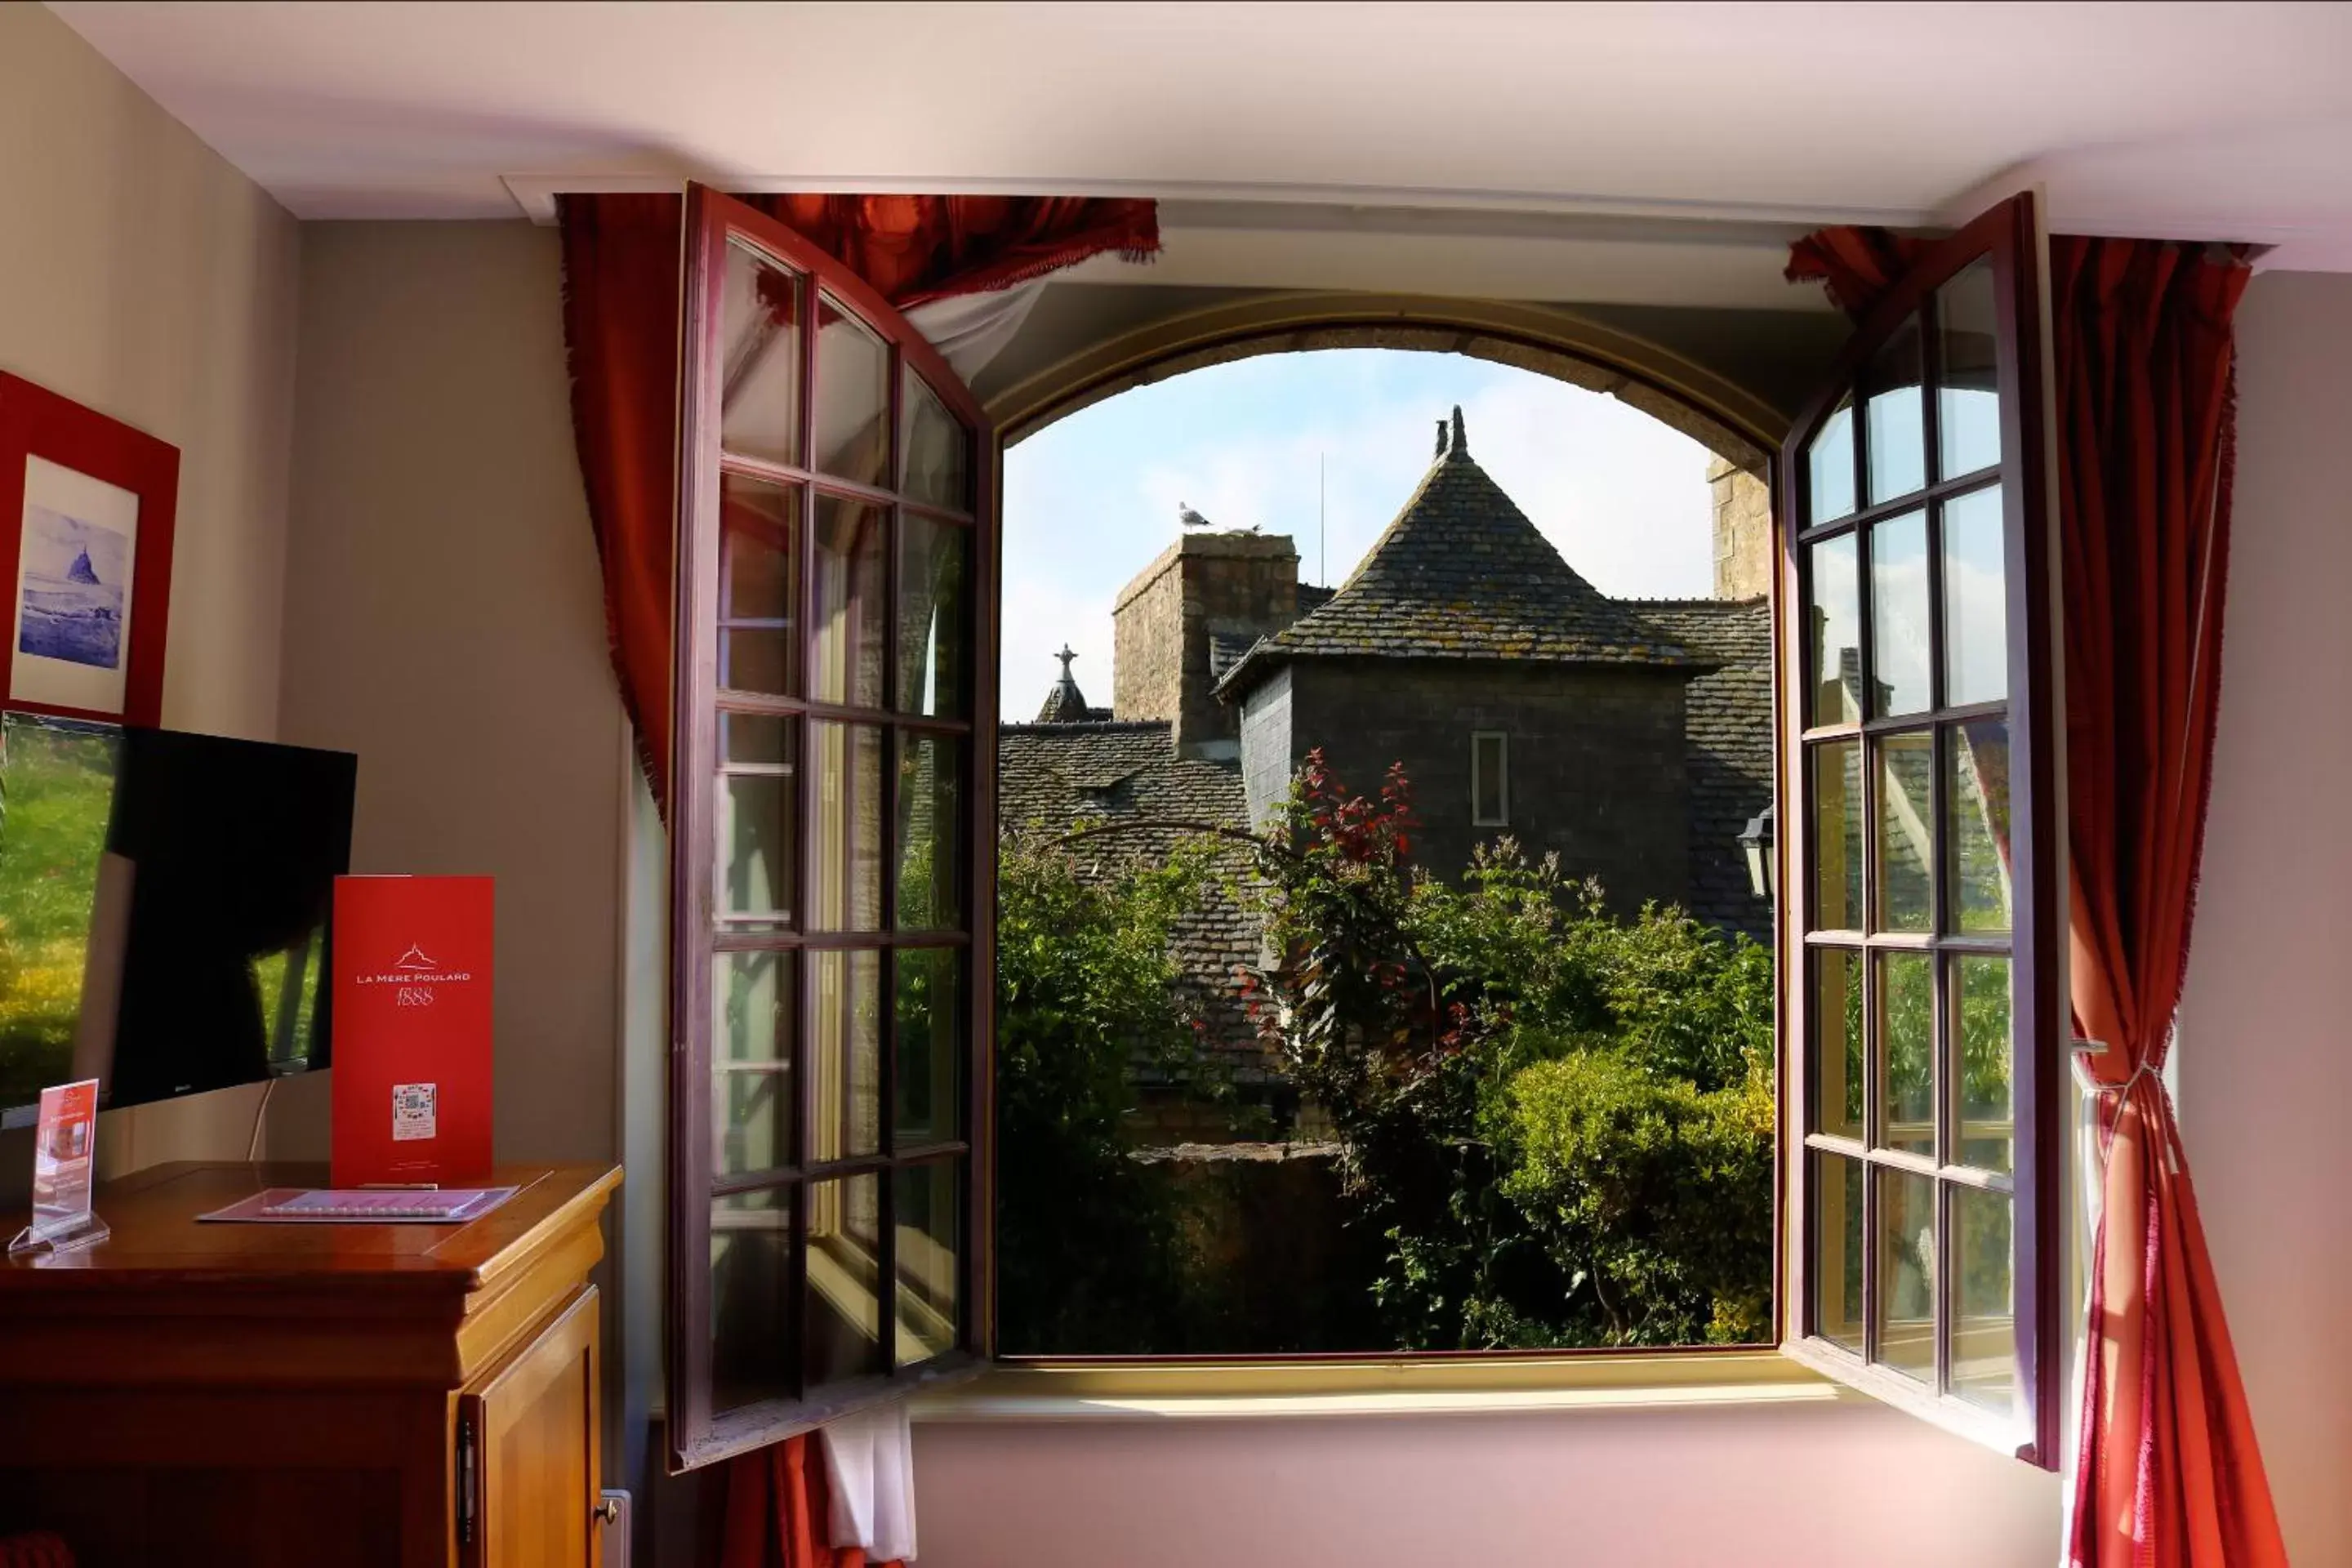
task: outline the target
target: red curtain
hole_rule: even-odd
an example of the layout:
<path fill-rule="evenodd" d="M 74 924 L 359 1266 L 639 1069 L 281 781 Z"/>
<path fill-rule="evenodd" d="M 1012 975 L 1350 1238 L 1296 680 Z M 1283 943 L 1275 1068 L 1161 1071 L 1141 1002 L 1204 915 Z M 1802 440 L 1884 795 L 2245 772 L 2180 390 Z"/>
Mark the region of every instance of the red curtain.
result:
<path fill-rule="evenodd" d="M 566 336 L 572 374 L 575 439 L 604 582 L 609 637 L 622 695 L 656 801 L 667 810 L 670 690 L 670 640 L 682 198 L 675 194 L 566 196 L 560 203 Z M 1156 205 L 1149 200 L 784 195 L 743 197 L 847 264 L 900 310 L 951 296 L 997 290 L 1111 250 L 1139 260 L 1159 250 Z"/>
<path fill-rule="evenodd" d="M 2092 1279 L 2091 1332 L 2068 1558 L 2078 1568 L 2284 1568 L 2286 1558 L 2236 1363 L 2172 1106 L 2159 1077 L 2186 970 L 2217 715 L 2231 494 L 2231 319 L 2250 273 L 2242 256 L 2154 241 L 2053 237 L 2051 264 L 2068 744 L 2072 999 L 2077 1030 L 2109 1047 L 2095 1063 L 2105 1184 Z M 1825 230 L 1793 247 L 1788 276 L 1822 279 L 1840 306 L 1859 316 L 1916 255 L 1916 246 L 1879 231 Z"/>
<path fill-rule="evenodd" d="M 729 1467 L 727 1505 L 719 1568 L 868 1568 L 863 1550 L 830 1546 L 828 1530 L 830 1495 L 824 1459 L 814 1451 L 814 1435 L 802 1435 L 732 1460 Z M 897 1568 L 897 1564 L 877 1564 L 875 1568 Z"/>

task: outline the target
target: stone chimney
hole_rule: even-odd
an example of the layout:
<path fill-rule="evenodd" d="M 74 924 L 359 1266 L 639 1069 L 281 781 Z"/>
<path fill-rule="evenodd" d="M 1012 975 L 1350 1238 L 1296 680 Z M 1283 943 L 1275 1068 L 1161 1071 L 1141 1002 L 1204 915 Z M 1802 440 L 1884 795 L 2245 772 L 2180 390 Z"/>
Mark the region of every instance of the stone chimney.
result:
<path fill-rule="evenodd" d="M 1186 532 L 1122 589 L 1114 606 L 1113 714 L 1117 720 L 1170 720 L 1178 753 L 1192 756 L 1238 756 L 1238 712 L 1215 699 L 1215 681 L 1261 637 L 1286 626 L 1297 616 L 1297 557 L 1292 537 L 1244 531 Z"/>
<path fill-rule="evenodd" d="M 1718 457 L 1712 461 L 1706 473 L 1713 497 L 1715 560 L 1714 592 L 1717 598 L 1735 599 L 1748 598 L 1769 593 L 1771 578 L 1771 516 L 1769 487 L 1761 477 Z"/>

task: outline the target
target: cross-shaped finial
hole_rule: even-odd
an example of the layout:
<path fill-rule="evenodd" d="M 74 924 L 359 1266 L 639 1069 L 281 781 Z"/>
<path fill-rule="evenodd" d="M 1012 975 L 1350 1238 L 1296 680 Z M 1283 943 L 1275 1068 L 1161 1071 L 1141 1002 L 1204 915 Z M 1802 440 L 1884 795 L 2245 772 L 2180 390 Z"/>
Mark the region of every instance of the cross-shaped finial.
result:
<path fill-rule="evenodd" d="M 1070 664 L 1078 655 L 1066 643 L 1064 648 L 1054 655 L 1062 664 L 1062 675 L 1065 681 L 1071 679 Z"/>

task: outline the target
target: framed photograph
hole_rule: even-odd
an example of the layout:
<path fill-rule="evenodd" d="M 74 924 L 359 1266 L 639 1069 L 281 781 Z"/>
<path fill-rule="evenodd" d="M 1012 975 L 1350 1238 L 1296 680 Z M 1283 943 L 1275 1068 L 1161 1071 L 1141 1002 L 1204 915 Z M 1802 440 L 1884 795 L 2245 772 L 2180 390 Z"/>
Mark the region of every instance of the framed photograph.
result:
<path fill-rule="evenodd" d="M 0 623 L 0 700 L 9 708 L 148 726 L 160 723 L 179 451 L 176 447 L 16 377 L 0 372 L 0 584 L 9 594 Z"/>

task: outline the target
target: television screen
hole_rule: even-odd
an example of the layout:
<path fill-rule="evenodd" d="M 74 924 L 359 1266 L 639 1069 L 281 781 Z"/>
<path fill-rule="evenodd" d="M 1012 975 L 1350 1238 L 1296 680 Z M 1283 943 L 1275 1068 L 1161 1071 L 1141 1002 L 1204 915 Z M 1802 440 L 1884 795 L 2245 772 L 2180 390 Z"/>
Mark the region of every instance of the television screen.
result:
<path fill-rule="evenodd" d="M 334 878 L 348 868 L 356 760 L 345 753 L 11 713 L 0 716 L 0 1126 L 31 1125 L 42 1086 L 97 1077 L 102 1108 L 163 1099 L 328 1065 L 329 922 Z"/>

